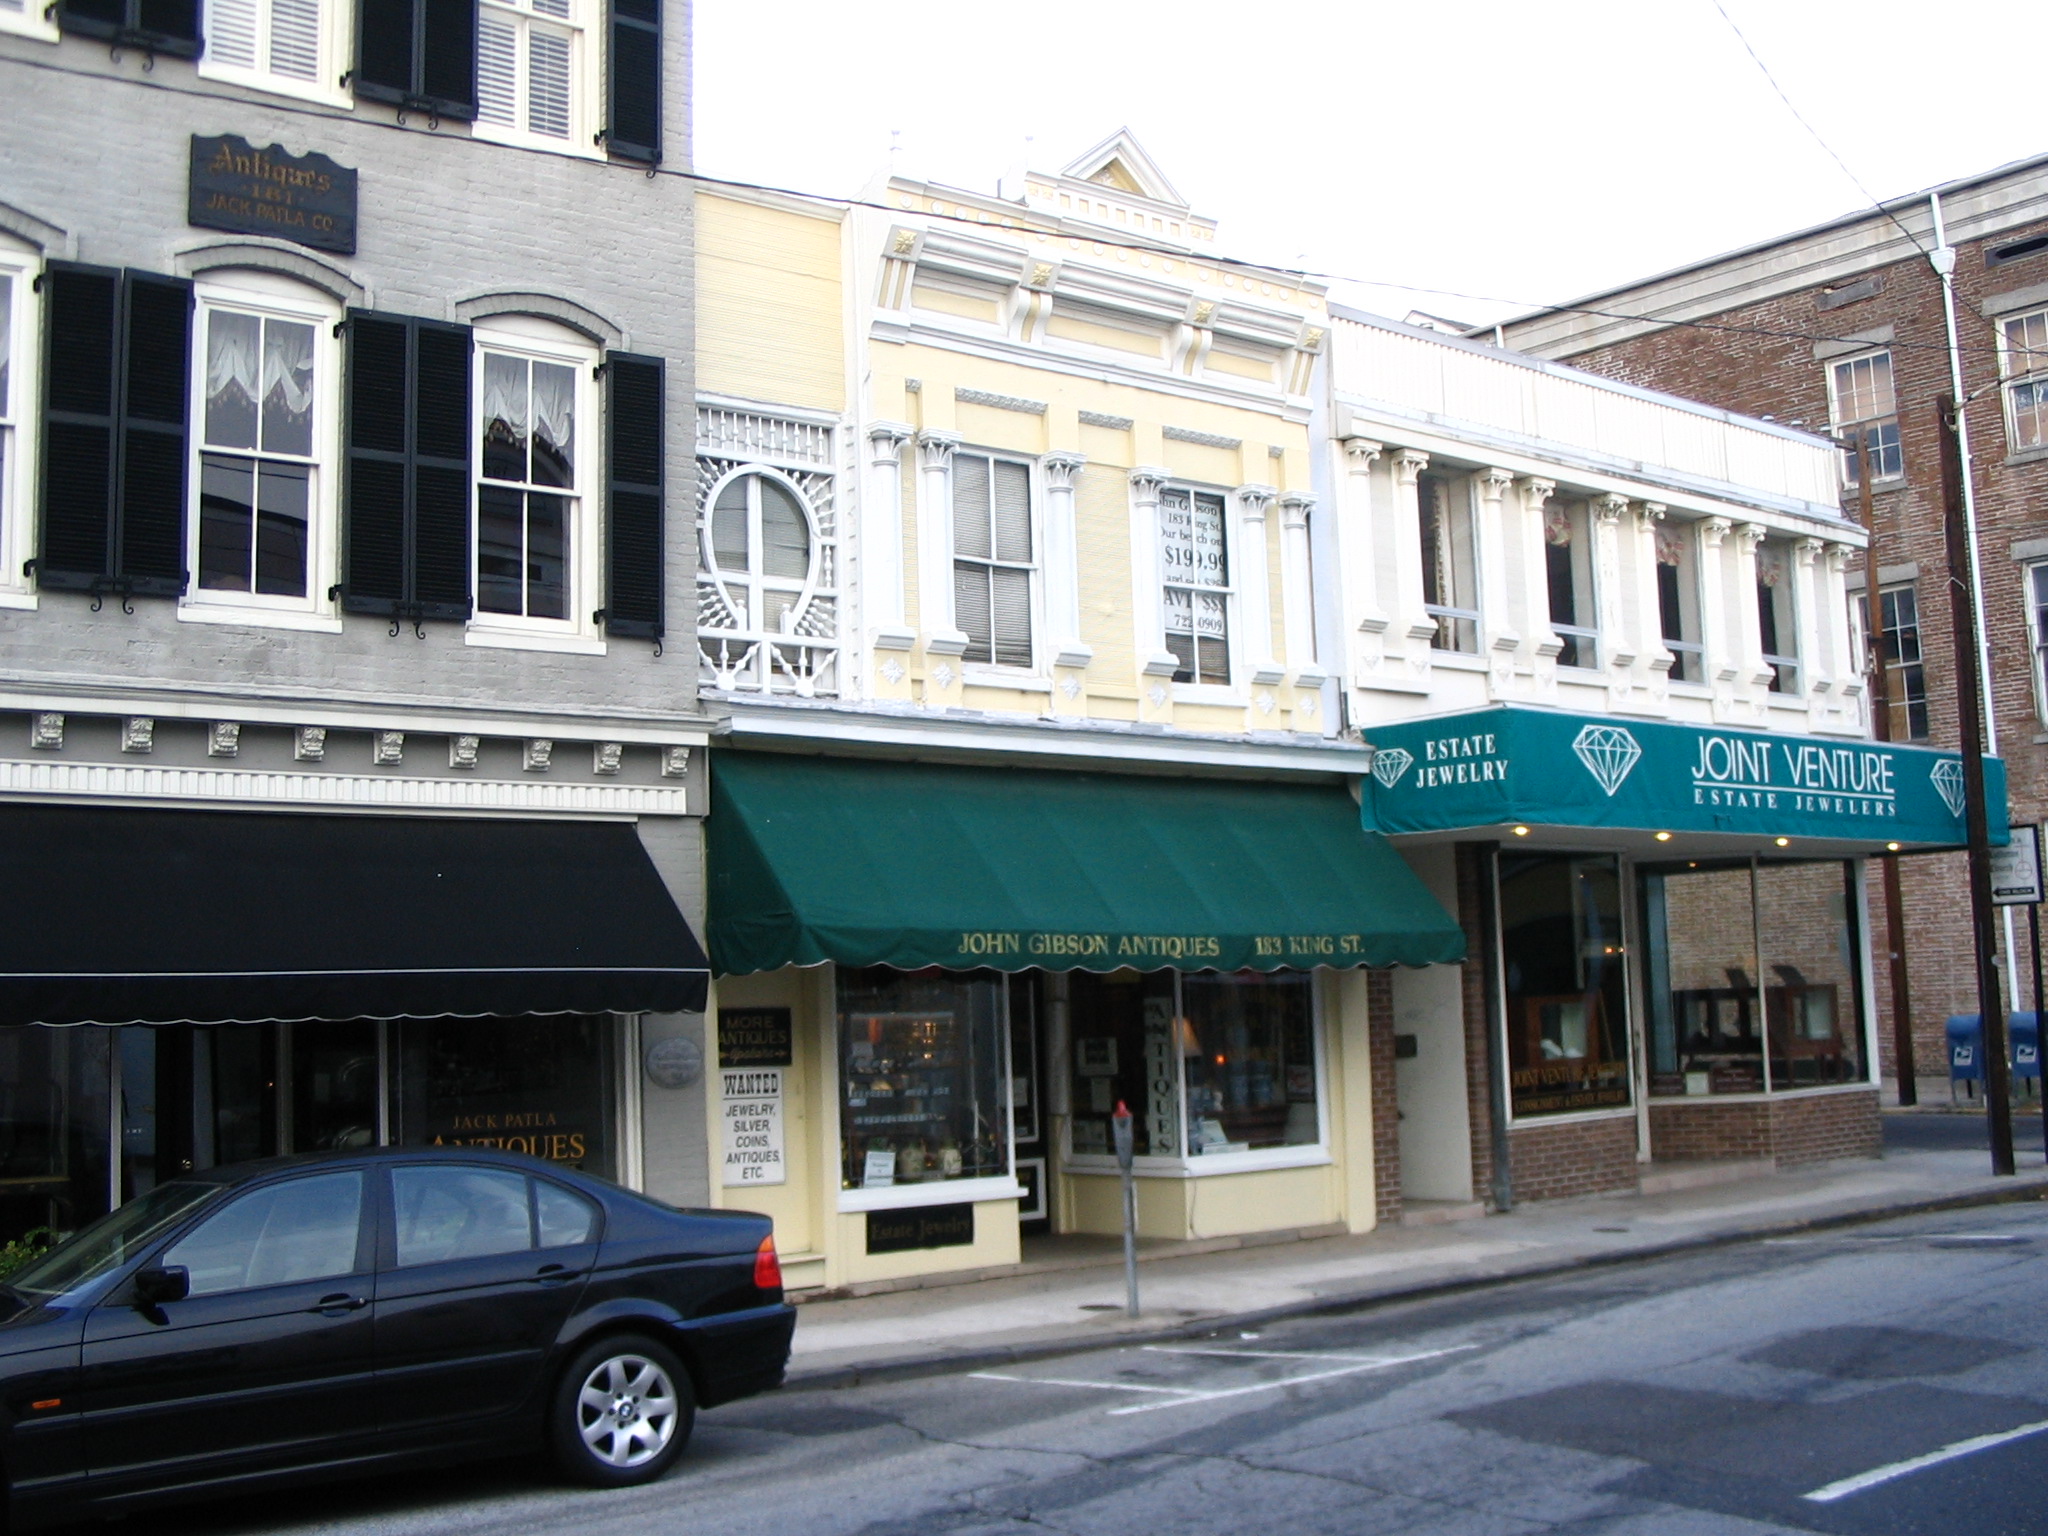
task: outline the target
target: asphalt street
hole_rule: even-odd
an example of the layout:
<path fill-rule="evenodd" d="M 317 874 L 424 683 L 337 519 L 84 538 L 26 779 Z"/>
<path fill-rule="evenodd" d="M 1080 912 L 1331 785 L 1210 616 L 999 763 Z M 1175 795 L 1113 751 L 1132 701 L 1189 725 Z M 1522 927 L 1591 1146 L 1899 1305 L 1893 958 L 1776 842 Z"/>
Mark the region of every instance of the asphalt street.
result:
<path fill-rule="evenodd" d="M 535 1467 L 491 1466 L 188 1509 L 131 1523 L 166 1536 L 396 1536 L 400 1533 L 786 1533 L 897 1536 L 1405 1533 L 1452 1536 L 1564 1532 L 1604 1536 L 1753 1536 L 1782 1531 L 2010 1536 L 2048 1534 L 2048 1208 L 2030 1202 L 1734 1245 L 1677 1260 L 1621 1265 L 1349 1315 L 1317 1317 L 1163 1347 L 1104 1349 L 997 1370 L 761 1398 L 705 1414 L 679 1471 L 653 1487 L 606 1495 L 561 1489 Z"/>

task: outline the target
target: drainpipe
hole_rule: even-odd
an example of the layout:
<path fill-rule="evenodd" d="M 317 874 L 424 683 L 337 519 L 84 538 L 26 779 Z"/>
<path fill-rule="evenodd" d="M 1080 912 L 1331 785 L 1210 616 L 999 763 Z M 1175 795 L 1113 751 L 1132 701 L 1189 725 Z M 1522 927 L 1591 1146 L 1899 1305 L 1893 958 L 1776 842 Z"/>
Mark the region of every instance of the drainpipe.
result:
<path fill-rule="evenodd" d="M 1967 541 L 1967 576 L 1975 612 L 1975 640 L 1978 648 L 1980 672 L 1986 683 L 1982 695 L 1985 752 L 1994 756 L 1998 753 L 1992 662 L 1981 572 L 1980 544 L 1966 412 L 1969 395 L 1965 392 L 1953 277 L 1957 254 L 1947 241 L 1940 193 L 1930 191 L 1929 204 L 1935 247 L 1928 257 L 1941 282 L 1952 399 L 1957 401 L 1955 437 L 1962 470 L 1962 505 Z M 2010 1012 L 2020 1009 L 2019 979 L 2011 958 L 2016 952 L 2013 908 L 2001 907 L 2004 945 L 2006 993 Z"/>

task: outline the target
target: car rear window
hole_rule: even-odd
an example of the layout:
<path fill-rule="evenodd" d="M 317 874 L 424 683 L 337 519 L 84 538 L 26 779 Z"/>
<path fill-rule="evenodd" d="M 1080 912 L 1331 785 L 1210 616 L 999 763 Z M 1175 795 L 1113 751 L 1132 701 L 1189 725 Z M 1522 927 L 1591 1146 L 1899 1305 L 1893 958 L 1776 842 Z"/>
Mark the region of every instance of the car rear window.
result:
<path fill-rule="evenodd" d="M 596 1231 L 597 1207 L 584 1198 L 543 1180 L 534 1180 L 536 1219 L 540 1247 L 547 1248 L 572 1245 L 589 1241 Z"/>

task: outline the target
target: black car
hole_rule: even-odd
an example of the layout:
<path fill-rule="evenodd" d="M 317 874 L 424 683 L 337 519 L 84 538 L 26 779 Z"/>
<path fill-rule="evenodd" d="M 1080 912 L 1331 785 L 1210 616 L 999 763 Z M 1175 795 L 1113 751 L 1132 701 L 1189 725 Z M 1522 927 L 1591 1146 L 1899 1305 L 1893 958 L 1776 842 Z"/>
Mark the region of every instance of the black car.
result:
<path fill-rule="evenodd" d="M 767 1218 L 746 1213 L 676 1209 L 592 1178 L 520 1156 L 465 1148 L 392 1149 L 271 1159 L 192 1175 L 158 1186 L 75 1235 L 0 1285 L 0 1450 L 7 1491 L 7 1528 L 418 1463 L 546 1450 L 576 1480 L 617 1487 L 659 1477 L 683 1451 L 696 1411 L 773 1387 L 783 1379 L 793 1327 Z"/>

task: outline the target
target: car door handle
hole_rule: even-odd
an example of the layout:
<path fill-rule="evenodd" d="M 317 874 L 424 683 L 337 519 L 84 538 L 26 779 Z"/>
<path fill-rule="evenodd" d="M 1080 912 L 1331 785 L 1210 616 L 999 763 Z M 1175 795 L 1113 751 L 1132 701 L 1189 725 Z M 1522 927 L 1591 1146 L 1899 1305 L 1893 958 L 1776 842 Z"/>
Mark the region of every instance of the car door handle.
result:
<path fill-rule="evenodd" d="M 310 1311 L 329 1316 L 339 1316 L 359 1310 L 368 1304 L 367 1298 L 350 1295 L 346 1293 L 336 1293 L 320 1299 Z"/>
<path fill-rule="evenodd" d="M 574 1278 L 578 1273 L 561 1264 L 549 1264 L 541 1267 L 532 1278 L 535 1282 L 543 1285 L 558 1286 Z"/>

